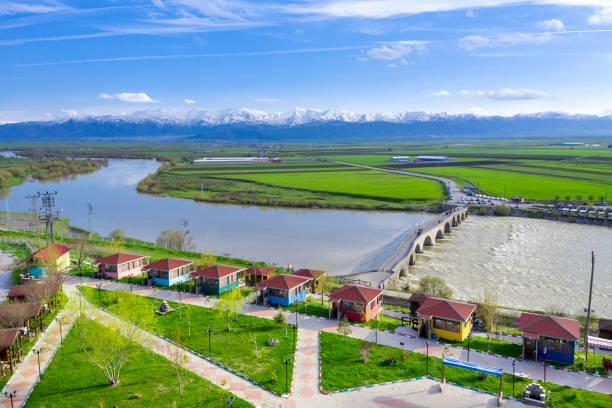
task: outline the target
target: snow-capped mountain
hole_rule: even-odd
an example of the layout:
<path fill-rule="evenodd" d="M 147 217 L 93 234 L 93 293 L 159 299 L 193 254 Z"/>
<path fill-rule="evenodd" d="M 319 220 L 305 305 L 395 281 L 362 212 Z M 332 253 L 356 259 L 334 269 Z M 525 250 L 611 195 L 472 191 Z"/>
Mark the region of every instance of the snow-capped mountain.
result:
<path fill-rule="evenodd" d="M 84 114 L 67 116 L 50 121 L 13 123 L 0 125 L 0 138 L 13 140 L 24 139 L 61 139 L 156 138 L 234 140 L 393 140 L 422 138 L 475 137 L 484 138 L 507 137 L 610 137 L 612 133 L 612 116 L 578 115 L 559 112 L 548 112 L 510 116 L 478 116 L 471 114 L 453 114 L 416 111 L 373 113 L 356 113 L 344 110 L 324 110 L 299 108 L 286 112 L 267 112 L 244 108 L 213 111 L 190 110 L 184 111 L 159 109 L 133 112 L 125 115 L 104 115 Z"/>

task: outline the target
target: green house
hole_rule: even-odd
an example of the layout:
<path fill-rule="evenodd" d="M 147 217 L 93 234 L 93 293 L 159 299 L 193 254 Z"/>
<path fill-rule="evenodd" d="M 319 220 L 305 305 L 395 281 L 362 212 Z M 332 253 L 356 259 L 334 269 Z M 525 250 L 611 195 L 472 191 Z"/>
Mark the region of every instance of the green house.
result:
<path fill-rule="evenodd" d="M 209 267 L 198 267 L 196 271 L 191 274 L 191 279 L 195 281 L 194 288 L 195 293 L 202 293 L 218 295 L 239 286 L 240 273 L 244 269 L 236 267 L 224 265 L 214 265 Z"/>

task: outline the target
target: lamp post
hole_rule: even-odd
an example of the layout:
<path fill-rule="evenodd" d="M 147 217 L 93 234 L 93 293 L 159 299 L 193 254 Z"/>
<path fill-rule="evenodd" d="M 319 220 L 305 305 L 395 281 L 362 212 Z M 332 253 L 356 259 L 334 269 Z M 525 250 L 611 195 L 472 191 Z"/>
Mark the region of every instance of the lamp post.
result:
<path fill-rule="evenodd" d="M 35 349 L 34 351 L 37 355 L 38 362 L 39 380 L 42 380 L 41 368 L 40 363 L 40 353 L 43 352 L 43 348 L 38 348 L 40 349 Z"/>
<path fill-rule="evenodd" d="M 205 332 L 208 333 L 209 341 L 209 350 L 208 357 L 210 360 L 211 356 L 211 335 L 213 331 L 213 327 L 209 328 L 211 329 L 205 329 Z"/>
<path fill-rule="evenodd" d="M 98 289 L 98 294 L 100 307 L 102 306 L 101 299 L 101 289 L 102 283 L 100 282 L 101 283 L 97 283 L 96 286 Z"/>
<path fill-rule="evenodd" d="M 14 408 L 13 402 L 13 398 L 15 398 L 17 393 L 17 391 L 6 391 L 8 392 L 4 392 L 3 395 L 5 399 L 10 398 L 11 406 L 11 408 Z"/>
<path fill-rule="evenodd" d="M 426 375 L 429 376 L 429 342 L 430 341 L 426 340 L 426 350 L 427 348 L 426 357 Z"/>
<path fill-rule="evenodd" d="M 543 352 L 544 370 L 544 376 L 543 381 L 546 382 L 546 357 L 547 349 L 548 348 L 544 347 Z"/>
<path fill-rule="evenodd" d="M 63 342 L 62 327 L 62 323 L 63 319 L 59 316 L 54 319 L 58 322 L 60 330 L 60 344 L 64 343 Z"/>
<path fill-rule="evenodd" d="M 291 358 L 287 359 L 284 358 L 281 361 L 284 365 L 285 363 L 286 382 L 285 387 L 285 394 L 288 394 L 288 363 L 289 365 L 292 361 L 292 359 Z"/>
<path fill-rule="evenodd" d="M 467 356 L 467 360 L 469 363 L 470 359 L 470 341 L 472 334 L 473 333 L 469 332 L 467 337 L 468 339 Z"/>
<path fill-rule="evenodd" d="M 514 398 L 515 392 L 515 374 L 516 362 L 517 364 L 516 359 L 513 359 L 512 363 L 513 371 L 512 388 L 512 395 Z"/>

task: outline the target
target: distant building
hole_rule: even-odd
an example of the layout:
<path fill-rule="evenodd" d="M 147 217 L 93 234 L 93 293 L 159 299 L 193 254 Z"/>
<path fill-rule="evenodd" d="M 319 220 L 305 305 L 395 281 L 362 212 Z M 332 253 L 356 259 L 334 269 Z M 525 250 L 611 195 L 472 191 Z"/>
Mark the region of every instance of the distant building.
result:
<path fill-rule="evenodd" d="M 420 156 L 416 156 L 414 160 L 414 161 L 427 162 L 445 162 L 450 161 L 450 158 L 446 156 L 431 156 L 424 155 Z"/>
<path fill-rule="evenodd" d="M 525 200 L 524 197 L 520 196 L 513 196 L 512 198 L 511 196 L 511 201 L 515 203 L 524 203 Z"/>
<path fill-rule="evenodd" d="M 146 280 L 147 285 L 154 283 L 161 286 L 170 286 L 188 281 L 192 272 L 193 262 L 186 260 L 168 258 L 170 259 L 163 259 L 150 263 L 142 269 L 148 272 Z"/>
<path fill-rule="evenodd" d="M 262 305 L 275 304 L 285 306 L 304 300 L 306 296 L 306 288 L 310 278 L 295 275 L 279 274 L 257 284 L 257 296 L 256 298 L 257 304 L 264 304 Z"/>
<path fill-rule="evenodd" d="M 583 146 L 586 144 L 582 142 L 561 142 L 559 143 L 555 143 L 549 144 L 552 146 Z"/>
<path fill-rule="evenodd" d="M 42 277 L 47 277 L 47 267 L 54 264 L 55 268 L 59 271 L 62 271 L 70 266 L 70 247 L 53 242 L 48 246 L 34 253 L 20 263 L 20 265 L 25 264 L 29 276 L 38 279 Z"/>
<path fill-rule="evenodd" d="M 411 162 L 412 160 L 412 158 L 408 156 L 393 156 L 395 157 L 391 157 L 390 161 L 393 162 Z"/>
<path fill-rule="evenodd" d="M 191 274 L 191 279 L 195 281 L 194 287 L 192 287 L 196 294 L 202 293 L 218 295 L 233 289 L 239 287 L 239 279 L 240 273 L 244 269 L 238 267 L 223 265 L 215 265 L 208 267 L 197 267 L 196 271 Z"/>
<path fill-rule="evenodd" d="M 331 317 L 336 317 L 341 320 L 344 317 L 356 321 L 368 321 L 377 316 L 381 309 L 382 305 L 382 299 L 383 291 L 379 289 L 355 285 L 346 285 L 332 292 L 329 298 L 332 303 Z"/>
<path fill-rule="evenodd" d="M 118 253 L 96 260 L 93 264 L 93 266 L 97 266 L 98 270 L 94 277 L 97 278 L 103 278 L 120 279 L 131 276 L 140 276 L 142 273 L 142 269 L 145 265 L 149 257 L 135 254 Z"/>
<path fill-rule="evenodd" d="M 475 305 L 467 303 L 431 297 L 427 297 L 417 310 L 417 313 L 420 325 L 420 336 L 427 338 L 438 338 L 460 342 L 466 339 L 472 328 L 472 319 Z"/>
<path fill-rule="evenodd" d="M 269 163 L 269 159 L 266 157 L 207 157 L 195 160 L 191 163 L 196 164 L 204 165 L 213 164 L 221 165 L 226 164 L 256 164 Z"/>

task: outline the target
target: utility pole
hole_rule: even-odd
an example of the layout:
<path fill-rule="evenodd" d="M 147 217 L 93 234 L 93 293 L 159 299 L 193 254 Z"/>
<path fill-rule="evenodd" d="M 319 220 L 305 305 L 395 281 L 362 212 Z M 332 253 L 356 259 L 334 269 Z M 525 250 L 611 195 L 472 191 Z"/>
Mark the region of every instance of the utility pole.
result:
<path fill-rule="evenodd" d="M 52 193 L 48 191 L 44 193 L 38 193 L 38 195 L 42 200 L 43 210 L 44 214 L 43 215 L 45 222 L 45 232 L 47 239 L 47 243 L 54 242 L 53 229 L 53 225 L 55 221 L 59 219 L 58 212 L 54 213 L 55 201 L 55 195 L 57 195 L 56 191 Z"/>
<path fill-rule="evenodd" d="M 588 338 L 590 322 L 591 308 L 592 292 L 593 288 L 594 270 L 594 266 L 595 260 L 594 253 L 592 250 L 592 264 L 590 282 L 589 296 L 588 301 L 587 318 L 585 328 L 584 340 L 585 346 L 585 367 L 588 360 Z"/>

